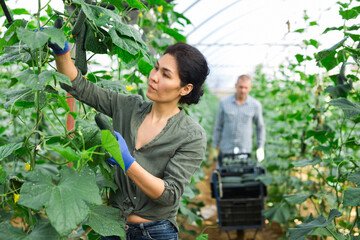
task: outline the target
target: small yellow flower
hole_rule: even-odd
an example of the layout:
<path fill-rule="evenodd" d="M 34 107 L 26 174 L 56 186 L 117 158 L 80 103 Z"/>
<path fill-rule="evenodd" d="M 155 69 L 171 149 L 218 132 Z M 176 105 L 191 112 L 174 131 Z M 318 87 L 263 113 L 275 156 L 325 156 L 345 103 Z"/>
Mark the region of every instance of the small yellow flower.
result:
<path fill-rule="evenodd" d="M 139 16 L 141 19 L 143 16 L 143 15 L 140 11 Z"/>
<path fill-rule="evenodd" d="M 100 18 L 103 14 L 101 13 L 99 14 Z"/>
<path fill-rule="evenodd" d="M 30 171 L 31 169 L 31 167 L 29 163 L 26 163 L 25 168 L 25 170 Z"/>
<path fill-rule="evenodd" d="M 19 198 L 19 194 L 14 194 L 14 202 L 17 203 Z"/>
<path fill-rule="evenodd" d="M 153 34 L 151 34 L 150 33 L 149 38 L 153 38 Z"/>
<path fill-rule="evenodd" d="M 70 27 L 71 25 L 71 23 L 69 21 L 67 24 L 67 27 Z"/>
<path fill-rule="evenodd" d="M 73 38 L 73 35 L 71 33 L 70 38 Z"/>
<path fill-rule="evenodd" d="M 128 91 L 131 91 L 133 89 L 131 85 L 127 85 L 126 87 Z"/>
<path fill-rule="evenodd" d="M 86 76 L 83 77 L 86 79 L 88 79 L 88 77 Z"/>
<path fill-rule="evenodd" d="M 157 9 L 160 14 L 162 14 L 163 10 L 163 6 L 162 5 L 157 8 Z"/>

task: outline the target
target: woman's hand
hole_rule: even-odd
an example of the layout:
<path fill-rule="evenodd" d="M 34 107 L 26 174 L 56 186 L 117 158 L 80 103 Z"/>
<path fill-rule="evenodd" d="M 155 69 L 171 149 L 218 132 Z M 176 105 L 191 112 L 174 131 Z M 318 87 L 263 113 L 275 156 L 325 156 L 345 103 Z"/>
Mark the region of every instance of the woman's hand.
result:
<path fill-rule="evenodd" d="M 136 159 L 132 157 L 129 151 L 126 143 L 124 139 L 121 135 L 121 134 L 115 131 L 114 131 L 118 142 L 121 153 L 123 160 L 125 168 L 125 172 L 126 172 Z M 111 158 L 106 160 L 109 164 L 116 165 L 120 166 L 118 162 L 112 157 Z"/>

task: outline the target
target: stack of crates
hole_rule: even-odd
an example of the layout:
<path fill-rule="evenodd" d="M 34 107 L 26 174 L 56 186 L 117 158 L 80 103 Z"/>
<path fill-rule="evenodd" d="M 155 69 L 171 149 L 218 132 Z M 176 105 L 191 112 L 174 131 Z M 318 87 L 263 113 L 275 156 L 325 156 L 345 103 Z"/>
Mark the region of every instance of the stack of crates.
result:
<path fill-rule="evenodd" d="M 264 208 L 264 198 L 266 195 L 266 188 L 264 184 L 256 179 L 260 174 L 265 174 L 265 170 L 261 167 L 257 166 L 239 165 L 229 165 L 227 166 L 219 166 L 215 169 L 213 169 L 211 180 L 212 197 L 216 198 L 219 225 L 221 230 L 225 231 L 229 230 L 254 229 L 258 229 L 264 227 L 264 218 L 262 215 L 262 211 Z"/>

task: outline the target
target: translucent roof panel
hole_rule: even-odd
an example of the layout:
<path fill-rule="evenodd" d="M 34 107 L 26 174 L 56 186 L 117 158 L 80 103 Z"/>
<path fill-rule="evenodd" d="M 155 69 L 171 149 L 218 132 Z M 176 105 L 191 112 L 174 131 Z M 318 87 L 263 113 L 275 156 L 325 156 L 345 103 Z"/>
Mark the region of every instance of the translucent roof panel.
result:
<path fill-rule="evenodd" d="M 177 0 L 175 10 L 185 15 L 193 23 L 185 27 L 183 34 L 187 37 L 188 42 L 198 48 L 206 57 L 210 65 L 211 73 L 208 82 L 209 87 L 228 88 L 233 86 L 239 74 L 248 74 L 252 75 L 257 65 L 262 65 L 265 73 L 272 74 L 277 70 L 279 65 L 288 63 L 288 59 L 294 58 L 295 54 L 300 53 L 304 50 L 303 39 L 316 39 L 321 45 L 319 49 L 309 49 L 307 54 L 312 54 L 320 49 L 330 47 L 342 38 L 342 34 L 329 33 L 325 36 L 321 34 L 327 27 L 340 26 L 342 22 L 338 13 L 339 7 L 335 0 L 256 0 L 228 0 L 224 1 L 212 0 Z M 304 9 L 309 17 L 308 22 L 317 22 L 316 26 L 310 28 L 301 34 L 293 31 L 302 28 L 306 28 Z"/>

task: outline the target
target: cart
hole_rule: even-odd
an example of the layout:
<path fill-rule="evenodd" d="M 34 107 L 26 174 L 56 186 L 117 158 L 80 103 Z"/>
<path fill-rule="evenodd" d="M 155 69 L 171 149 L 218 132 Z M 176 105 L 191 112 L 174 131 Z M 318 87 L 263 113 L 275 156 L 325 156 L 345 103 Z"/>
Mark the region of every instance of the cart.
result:
<path fill-rule="evenodd" d="M 257 165 L 257 161 L 252 160 L 249 154 L 243 154 L 233 154 L 220 157 L 216 168 L 212 172 L 211 181 L 210 179 L 212 197 L 216 199 L 218 218 L 219 227 L 221 231 L 237 230 L 238 235 L 238 239 L 243 238 L 244 233 L 243 229 L 260 229 L 264 227 L 265 219 L 262 215 L 262 211 L 264 208 L 264 198 L 266 195 L 266 188 L 264 184 L 256 179 L 259 175 L 265 174 L 265 169 Z"/>

